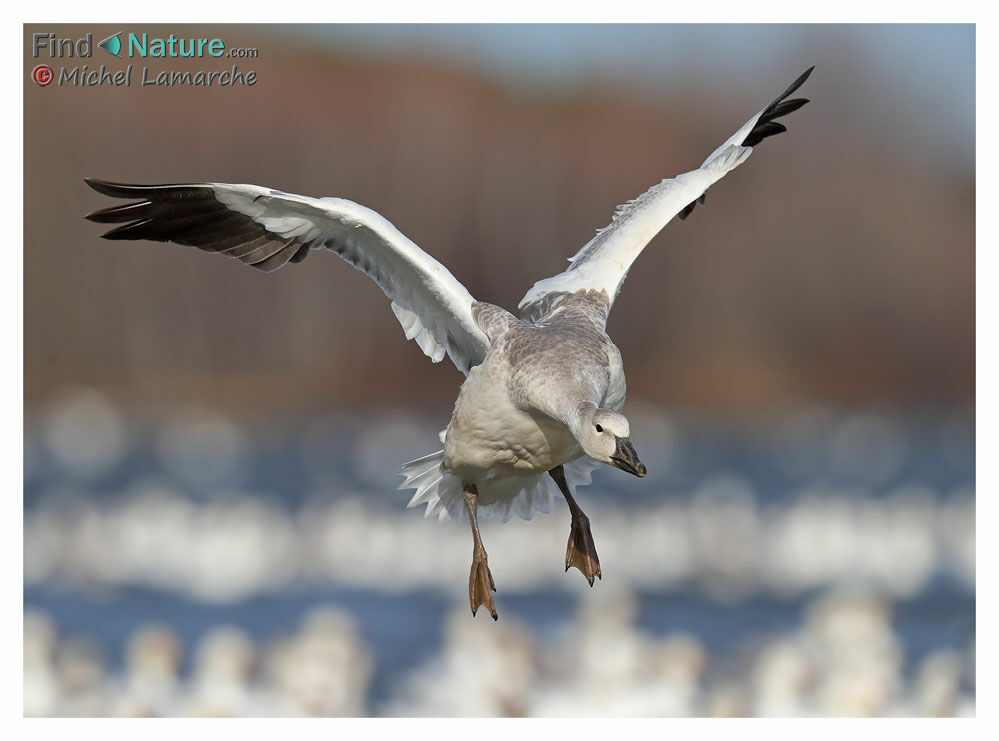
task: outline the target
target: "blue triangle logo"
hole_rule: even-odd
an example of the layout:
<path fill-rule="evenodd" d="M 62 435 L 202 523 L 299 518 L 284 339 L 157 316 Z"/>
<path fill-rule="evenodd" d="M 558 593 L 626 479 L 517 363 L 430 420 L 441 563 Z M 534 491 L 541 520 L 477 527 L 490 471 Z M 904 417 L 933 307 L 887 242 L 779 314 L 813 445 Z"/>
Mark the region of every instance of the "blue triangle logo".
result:
<path fill-rule="evenodd" d="M 121 43 L 119 38 L 120 32 L 106 38 L 98 44 L 99 47 L 109 53 L 117 57 L 119 54 L 121 47 Z"/>

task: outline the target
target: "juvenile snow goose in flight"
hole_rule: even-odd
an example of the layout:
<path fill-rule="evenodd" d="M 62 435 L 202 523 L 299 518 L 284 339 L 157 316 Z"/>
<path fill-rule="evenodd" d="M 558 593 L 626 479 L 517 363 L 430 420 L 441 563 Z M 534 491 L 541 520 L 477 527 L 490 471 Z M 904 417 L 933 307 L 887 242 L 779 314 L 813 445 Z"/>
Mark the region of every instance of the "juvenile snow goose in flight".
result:
<path fill-rule="evenodd" d="M 604 330 L 610 310 L 630 267 L 646 245 L 674 216 L 687 217 L 711 185 L 745 161 L 759 141 L 787 130 L 777 119 L 800 108 L 808 100 L 787 98 L 810 76 L 811 68 L 707 157 L 698 169 L 664 180 L 615 212 L 612 222 L 572 257 L 566 271 L 535 283 L 519 304 L 520 318 L 497 306 L 475 300 L 450 272 L 374 211 L 346 199 L 305 197 L 258 186 L 215 183 L 127 186 L 88 178 L 87 183 L 101 194 L 135 201 L 97 211 L 85 217 L 99 223 L 119 223 L 104 238 L 170 241 L 228 255 L 267 272 L 304 259 L 313 250 L 329 249 L 372 278 L 391 300 L 391 307 L 407 334 L 436 364 L 447 354 L 465 376 L 449 425 L 440 435 L 444 449 L 403 466 L 404 488 L 417 489 L 410 506 L 426 503 L 426 516 L 468 518 L 474 542 L 468 593 L 473 615 L 483 603 L 494 619 L 493 582 L 477 522 L 477 514 L 507 521 L 512 512 L 525 519 L 552 509 L 556 486 L 568 504 L 572 519 L 564 567 L 577 567 L 591 583 L 602 575 L 588 520 L 572 496 L 576 486 L 590 483 L 590 468 L 602 462 L 642 478 L 646 472 L 631 441 L 628 420 L 620 413 L 625 401 L 625 377 L 620 353 Z"/>

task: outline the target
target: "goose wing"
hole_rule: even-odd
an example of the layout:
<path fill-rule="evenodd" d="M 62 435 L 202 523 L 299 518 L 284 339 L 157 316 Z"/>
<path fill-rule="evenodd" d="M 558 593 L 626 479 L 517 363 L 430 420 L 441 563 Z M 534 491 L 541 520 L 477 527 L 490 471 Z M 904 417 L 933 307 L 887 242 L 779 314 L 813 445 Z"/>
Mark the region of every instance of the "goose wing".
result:
<path fill-rule="evenodd" d="M 786 131 L 785 127 L 775 120 L 796 110 L 809 101 L 802 98 L 786 100 L 808 78 L 814 68 L 809 68 L 769 105 L 750 119 L 710 155 L 698 169 L 664 180 L 633 200 L 617 208 L 610 225 L 598 231 L 594 238 L 570 259 L 571 266 L 562 273 L 535 283 L 518 305 L 525 319 L 536 320 L 551 303 L 544 298 L 552 294 L 594 290 L 606 292 L 610 305 L 614 301 L 632 264 L 652 238 L 657 235 L 674 216 L 687 217 L 698 203 L 704 204 L 705 190 L 747 159 L 755 145 L 767 137 Z"/>
<path fill-rule="evenodd" d="M 488 349 L 488 339 L 473 320 L 471 309 L 474 299 L 464 286 L 444 267 L 373 210 L 345 199 L 304 197 L 254 185 L 214 183 L 158 185 L 128 185 L 89 179 L 85 182 L 102 194 L 134 201 L 93 212 L 85 217 L 94 222 L 120 224 L 103 235 L 107 239 L 144 239 L 173 242 L 227 255 L 263 271 L 273 271 L 291 262 L 300 262 L 313 250 L 328 249 L 373 279 L 390 299 L 392 309 L 409 339 L 414 339 L 435 364 L 447 353 L 463 374 L 482 361 Z"/>

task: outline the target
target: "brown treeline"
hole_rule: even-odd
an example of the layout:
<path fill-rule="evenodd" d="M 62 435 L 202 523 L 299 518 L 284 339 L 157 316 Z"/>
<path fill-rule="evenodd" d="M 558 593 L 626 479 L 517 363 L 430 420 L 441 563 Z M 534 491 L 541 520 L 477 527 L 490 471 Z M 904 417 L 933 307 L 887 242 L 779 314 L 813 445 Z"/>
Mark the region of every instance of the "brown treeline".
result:
<path fill-rule="evenodd" d="M 734 102 L 721 90 L 689 89 L 681 99 L 651 101 L 603 85 L 559 93 L 523 93 L 465 70 L 422 59 L 377 60 L 326 54 L 282 39 L 263 38 L 259 60 L 236 60 L 241 68 L 258 70 L 256 85 L 230 88 L 25 88 L 24 385 L 29 402 L 69 383 L 94 384 L 124 398 L 166 402 L 193 397 L 259 408 L 451 398 L 461 376 L 446 362 L 436 368 L 404 337 L 382 293 L 365 277 L 331 255 L 313 254 L 304 263 L 267 275 L 220 257 L 173 245 L 104 241 L 82 215 L 107 203 L 81 181 L 86 176 L 131 182 L 227 181 L 256 183 L 305 194 L 343 196 L 372 207 L 447 266 L 477 298 L 512 308 L 534 280 L 562 270 L 567 258 L 609 221 L 614 208 L 663 178 L 691 168 L 791 79 L 742 79 Z M 626 361 L 630 393 L 661 403 L 735 408 L 819 398 L 852 403 L 878 399 L 914 405 L 969 401 L 974 395 L 974 173 L 937 172 L 880 143 L 879 114 L 846 116 L 849 85 L 818 73 L 802 92 L 814 102 L 789 118 L 789 133 L 764 142 L 748 163 L 717 185 L 687 221 L 674 220 L 635 265 L 609 324 Z"/>

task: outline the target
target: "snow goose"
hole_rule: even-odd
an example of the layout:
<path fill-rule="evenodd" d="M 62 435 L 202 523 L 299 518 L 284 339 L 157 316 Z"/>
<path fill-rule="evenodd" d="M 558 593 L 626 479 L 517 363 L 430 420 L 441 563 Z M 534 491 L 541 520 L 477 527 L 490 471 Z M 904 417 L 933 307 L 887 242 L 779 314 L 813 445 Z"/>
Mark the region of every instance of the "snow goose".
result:
<path fill-rule="evenodd" d="M 442 264 L 420 249 L 380 214 L 346 199 L 305 197 L 259 186 L 210 183 L 160 185 L 124 185 L 89 178 L 86 182 L 103 195 L 133 200 L 88 214 L 90 221 L 118 224 L 104 238 L 170 241 L 228 255 L 266 272 L 304 259 L 314 250 L 330 250 L 371 277 L 391 300 L 391 307 L 406 333 L 436 363 L 447 354 L 465 376 L 449 426 L 440 434 L 444 449 L 403 466 L 404 488 L 417 489 L 410 506 L 426 503 L 428 516 L 468 518 L 473 536 L 473 558 L 468 592 L 473 616 L 482 604 L 497 618 L 491 593 L 495 588 L 477 523 L 478 513 L 506 522 L 512 511 L 527 520 L 537 511 L 550 513 L 554 500 L 553 482 L 568 504 L 572 520 L 564 567 L 577 567 L 591 584 L 601 573 L 588 519 L 571 495 L 577 485 L 590 483 L 590 467 L 603 462 L 640 477 L 647 473 L 631 442 L 629 424 L 621 412 L 625 399 L 625 377 L 620 353 L 605 331 L 607 317 L 630 267 L 649 241 L 676 215 L 686 219 L 711 185 L 746 160 L 759 141 L 787 130 L 776 119 L 799 109 L 808 100 L 787 98 L 810 76 L 811 67 L 774 101 L 751 118 L 694 170 L 663 181 L 616 211 L 611 223 L 576 253 L 566 271 L 535 283 L 519 304 L 520 318 L 497 306 L 475 300 Z"/>

